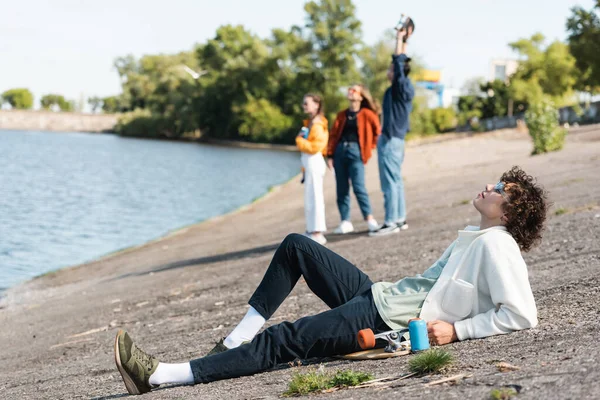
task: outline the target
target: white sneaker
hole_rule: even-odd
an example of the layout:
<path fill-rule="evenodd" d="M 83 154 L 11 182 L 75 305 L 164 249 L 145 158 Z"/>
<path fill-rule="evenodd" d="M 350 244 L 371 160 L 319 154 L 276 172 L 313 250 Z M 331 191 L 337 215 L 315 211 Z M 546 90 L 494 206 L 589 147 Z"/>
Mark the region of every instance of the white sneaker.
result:
<path fill-rule="evenodd" d="M 367 220 L 368 228 L 369 232 L 373 232 L 379 229 L 380 227 L 376 220 L 374 218 Z"/>
<path fill-rule="evenodd" d="M 407 230 L 409 226 L 406 220 L 398 220 L 397 222 L 396 220 L 396 225 L 402 230 Z"/>
<path fill-rule="evenodd" d="M 374 237 L 383 236 L 400 232 L 401 229 L 395 224 L 388 224 L 386 223 L 377 230 L 373 232 L 369 232 L 368 236 Z"/>
<path fill-rule="evenodd" d="M 325 237 L 322 233 L 314 233 L 310 234 L 307 234 L 307 236 L 316 242 L 322 245 L 324 245 L 327 243 L 327 239 Z"/>
<path fill-rule="evenodd" d="M 335 234 L 345 234 L 353 232 L 354 230 L 353 224 L 349 221 L 344 221 L 340 222 L 342 223 L 332 232 Z"/>

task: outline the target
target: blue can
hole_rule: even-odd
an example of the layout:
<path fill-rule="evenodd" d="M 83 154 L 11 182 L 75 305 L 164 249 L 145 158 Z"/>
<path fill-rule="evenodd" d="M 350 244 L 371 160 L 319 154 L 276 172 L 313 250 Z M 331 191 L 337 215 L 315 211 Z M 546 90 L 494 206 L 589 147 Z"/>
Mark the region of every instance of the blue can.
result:
<path fill-rule="evenodd" d="M 302 137 L 305 139 L 307 139 L 309 135 L 309 131 L 308 127 L 305 127 L 301 128 Z"/>
<path fill-rule="evenodd" d="M 420 319 L 414 319 L 410 321 L 408 326 L 409 330 L 411 345 L 411 352 L 417 352 L 429 349 L 430 347 L 427 329 L 427 325 L 425 321 L 419 318 Z"/>

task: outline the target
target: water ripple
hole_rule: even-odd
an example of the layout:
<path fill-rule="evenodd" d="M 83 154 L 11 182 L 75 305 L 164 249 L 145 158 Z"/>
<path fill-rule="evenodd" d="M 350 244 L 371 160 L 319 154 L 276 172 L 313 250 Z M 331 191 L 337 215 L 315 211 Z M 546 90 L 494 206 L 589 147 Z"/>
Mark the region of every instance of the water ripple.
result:
<path fill-rule="evenodd" d="M 116 250 L 140 244 L 162 235 L 171 230 L 228 212 L 250 202 L 274 185 L 285 181 L 299 172 L 299 158 L 296 154 L 259 150 L 222 148 L 195 144 L 128 139 L 110 135 L 0 131 L 0 291 L 33 276 L 55 269 L 84 262 Z"/>

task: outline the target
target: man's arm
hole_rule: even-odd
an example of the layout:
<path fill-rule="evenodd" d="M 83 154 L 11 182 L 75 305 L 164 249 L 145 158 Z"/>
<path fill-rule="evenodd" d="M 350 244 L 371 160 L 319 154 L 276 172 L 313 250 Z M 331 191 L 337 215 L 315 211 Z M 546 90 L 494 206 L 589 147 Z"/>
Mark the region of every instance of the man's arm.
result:
<path fill-rule="evenodd" d="M 296 138 L 296 142 L 298 149 L 302 152 L 310 154 L 315 154 L 321 152 L 327 145 L 328 135 L 324 128 L 320 124 L 316 124 L 311 127 L 308 139 L 304 139 L 300 134 Z"/>
<path fill-rule="evenodd" d="M 393 61 L 394 77 L 392 84 L 392 94 L 393 98 L 408 102 L 412 101 L 414 94 L 414 89 L 410 80 L 405 74 L 404 69 L 404 65 L 407 61 L 408 57 L 406 55 L 407 45 L 404 39 L 406 36 L 406 32 L 402 30 L 397 31 L 395 54 L 392 57 Z"/>
<path fill-rule="evenodd" d="M 537 310 L 529 282 L 526 266 L 518 254 L 511 254 L 499 241 L 489 240 L 483 248 L 483 266 L 481 271 L 488 285 L 490 296 L 496 307 L 485 312 L 463 320 L 455 322 L 454 325 L 441 321 L 431 321 L 428 326 L 430 340 L 434 343 L 439 345 L 446 344 L 452 341 L 479 338 L 508 333 L 518 330 L 535 327 L 537 323 Z"/>
<path fill-rule="evenodd" d="M 405 30 L 403 29 L 397 31 L 396 40 L 396 44 L 395 55 L 406 54 L 407 47 L 407 43 L 405 39 L 407 34 Z"/>
<path fill-rule="evenodd" d="M 484 250 L 487 254 L 485 266 L 482 272 L 488 284 L 489 291 L 492 301 L 496 308 L 464 320 L 455 322 L 454 326 L 458 340 L 479 338 L 508 333 L 519 330 L 535 327 L 538 323 L 536 306 L 529 282 L 527 268 L 522 259 L 518 260 L 513 259 L 510 254 L 503 253 L 503 249 L 496 243 L 490 243 Z"/>

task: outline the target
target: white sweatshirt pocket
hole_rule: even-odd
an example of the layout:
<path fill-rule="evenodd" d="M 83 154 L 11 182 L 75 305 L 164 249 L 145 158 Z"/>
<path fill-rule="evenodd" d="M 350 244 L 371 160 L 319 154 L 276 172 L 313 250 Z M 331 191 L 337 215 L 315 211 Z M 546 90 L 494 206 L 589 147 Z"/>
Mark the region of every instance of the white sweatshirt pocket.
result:
<path fill-rule="evenodd" d="M 442 310 L 447 313 L 460 319 L 467 317 L 471 313 L 473 300 L 474 285 L 461 279 L 452 278 L 448 281 L 441 304 Z"/>

